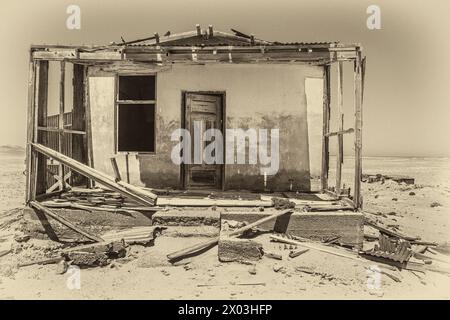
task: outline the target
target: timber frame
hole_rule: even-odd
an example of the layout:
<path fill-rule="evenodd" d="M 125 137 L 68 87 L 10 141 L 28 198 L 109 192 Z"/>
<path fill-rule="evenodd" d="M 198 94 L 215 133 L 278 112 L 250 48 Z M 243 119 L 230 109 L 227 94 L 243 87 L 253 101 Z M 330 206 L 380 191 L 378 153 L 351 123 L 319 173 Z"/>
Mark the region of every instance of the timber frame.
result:
<path fill-rule="evenodd" d="M 324 78 L 321 191 L 350 202 L 355 210 L 362 208 L 361 186 L 362 164 L 361 158 L 362 140 L 362 111 L 365 65 L 360 44 L 345 45 L 338 42 L 316 43 L 298 43 L 286 44 L 256 40 L 252 37 L 232 36 L 242 41 L 235 45 L 212 44 L 200 45 L 172 45 L 170 41 L 183 39 L 183 36 L 171 35 L 166 37 L 167 42 L 155 33 L 155 37 L 103 46 L 82 46 L 32 45 L 30 52 L 28 90 L 28 119 L 26 173 L 26 203 L 28 204 L 46 192 L 46 163 L 48 155 L 38 145 L 46 146 L 46 132 L 57 132 L 59 137 L 57 151 L 61 153 L 63 148 L 62 143 L 64 136 L 73 136 L 73 159 L 90 167 L 94 166 L 89 100 L 88 66 L 101 65 L 106 67 L 119 62 L 143 65 L 156 72 L 165 66 L 176 64 L 231 64 L 243 63 L 266 64 L 306 64 L 323 66 Z M 49 61 L 56 61 L 60 63 L 60 95 L 58 127 L 47 127 L 47 102 Z M 354 183 L 352 195 L 348 197 L 342 193 L 341 178 L 343 155 L 343 134 L 354 134 Z M 345 129 L 343 122 L 343 66 L 348 63 L 353 64 L 354 76 L 354 127 Z M 64 127 L 64 107 L 65 65 L 68 61 L 74 64 L 74 102 L 73 125 L 70 129 Z M 330 133 L 331 69 L 332 64 L 337 64 L 337 78 L 338 95 L 337 102 L 338 130 Z M 333 136 L 337 136 L 338 145 L 335 187 L 330 188 L 328 179 L 329 163 L 329 138 Z M 58 174 L 61 191 L 66 187 L 65 170 L 70 169 L 60 161 Z M 208 38 L 216 36 L 229 37 L 225 34 L 214 30 L 210 27 Z M 185 36 L 204 37 L 198 30 Z M 91 176 L 85 181 L 90 187 L 94 184 Z M 139 45 L 145 40 L 151 43 Z"/>

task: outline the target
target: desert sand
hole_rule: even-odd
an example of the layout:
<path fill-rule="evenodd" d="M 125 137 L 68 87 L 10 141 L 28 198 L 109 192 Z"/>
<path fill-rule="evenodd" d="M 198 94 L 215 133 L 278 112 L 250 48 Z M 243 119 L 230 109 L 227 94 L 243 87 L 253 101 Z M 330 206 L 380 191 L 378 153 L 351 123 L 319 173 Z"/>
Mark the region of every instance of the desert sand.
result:
<path fill-rule="evenodd" d="M 385 275 L 371 271 L 378 264 L 364 260 L 357 261 L 310 250 L 301 256 L 291 259 L 287 257 L 290 250 L 281 250 L 284 259 L 280 261 L 265 257 L 253 265 L 219 262 L 217 258 L 217 247 L 190 259 L 184 264 L 174 266 L 166 261 L 167 247 L 174 251 L 205 240 L 205 237 L 173 237 L 173 232 L 159 236 L 152 247 L 131 246 L 126 258 L 115 261 L 106 267 L 80 270 L 80 289 L 70 286 L 72 273 L 58 274 L 56 265 L 37 265 L 18 268 L 16 264 L 49 255 L 61 245 L 48 240 L 33 239 L 19 243 L 12 239 L 20 232 L 21 214 L 24 198 L 23 152 L 2 152 L 0 163 L 0 251 L 12 248 L 12 252 L 0 258 L 0 299 L 446 299 L 450 298 L 450 275 L 428 271 L 424 274 L 405 270 L 387 271 L 400 279 L 400 283 Z M 364 209 L 371 212 L 367 215 L 408 235 L 418 235 L 424 240 L 438 242 L 437 250 L 446 255 L 450 252 L 450 160 L 441 158 L 381 158 L 373 157 L 363 159 L 364 173 L 399 174 L 413 176 L 416 180 L 415 185 L 406 185 L 390 181 L 363 184 Z M 280 250 L 280 245 L 269 241 L 268 235 L 262 235 L 257 237 L 267 250 Z M 344 166 L 344 176 L 348 179 L 353 169 Z M 365 227 L 368 233 L 378 234 L 373 228 Z M 350 186 L 352 181 L 343 179 Z"/>

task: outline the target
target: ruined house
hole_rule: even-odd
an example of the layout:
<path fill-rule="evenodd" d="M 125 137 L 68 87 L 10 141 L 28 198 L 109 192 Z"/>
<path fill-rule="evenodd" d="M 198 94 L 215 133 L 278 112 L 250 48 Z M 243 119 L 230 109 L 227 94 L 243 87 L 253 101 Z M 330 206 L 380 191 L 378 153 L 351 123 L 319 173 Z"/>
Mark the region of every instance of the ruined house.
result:
<path fill-rule="evenodd" d="M 178 34 L 155 35 L 146 39 L 103 45 L 86 46 L 36 45 L 31 46 L 28 110 L 27 177 L 26 202 L 35 204 L 45 199 L 50 199 L 75 186 L 91 187 L 95 185 L 106 186 L 143 205 L 173 205 L 196 206 L 190 202 L 169 200 L 197 190 L 215 193 L 217 197 L 228 192 L 257 193 L 259 202 L 247 202 L 244 207 L 259 207 L 267 196 L 287 197 L 307 211 L 329 214 L 319 226 L 305 224 L 313 234 L 329 233 L 330 228 L 337 228 L 334 218 L 344 216 L 341 225 L 348 225 L 349 244 L 362 243 L 362 217 L 357 212 L 361 207 L 361 159 L 362 99 L 365 60 L 359 45 L 336 42 L 305 43 L 301 42 L 284 43 L 264 40 L 235 31 L 231 34 L 214 30 L 211 25 L 206 31 L 197 26 L 196 30 Z M 260 163 L 233 164 L 229 163 L 175 164 L 170 156 L 176 143 L 170 136 L 177 129 L 182 128 L 194 134 L 194 122 L 201 123 L 200 132 L 213 127 L 225 133 L 227 129 L 279 129 L 279 160 L 277 173 L 265 174 Z M 348 127 L 344 127 L 343 71 L 345 65 L 351 65 L 354 72 L 353 90 L 354 118 Z M 354 183 L 347 189 L 342 185 L 343 141 L 345 135 L 354 145 Z M 332 182 L 329 178 L 330 158 L 330 142 L 334 138 L 336 146 L 336 172 Z M 138 189 L 159 194 L 147 203 Z M 234 199 L 223 207 L 244 206 Z M 212 199 L 203 205 L 218 205 Z M 333 85 L 337 93 L 332 97 Z M 333 67 L 337 76 L 331 76 Z M 329 125 L 335 121 L 335 130 Z M 250 152 L 248 142 L 245 152 Z"/>

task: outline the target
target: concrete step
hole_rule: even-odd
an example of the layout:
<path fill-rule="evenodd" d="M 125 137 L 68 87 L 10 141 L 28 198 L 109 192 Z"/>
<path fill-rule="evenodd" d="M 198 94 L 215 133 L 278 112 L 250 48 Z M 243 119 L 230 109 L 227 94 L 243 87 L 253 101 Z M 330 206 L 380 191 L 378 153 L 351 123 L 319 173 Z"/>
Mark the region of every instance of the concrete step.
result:
<path fill-rule="evenodd" d="M 168 210 L 162 210 L 155 213 L 152 217 L 152 221 L 153 225 L 170 226 L 213 226 L 218 228 L 220 225 L 220 212 L 216 210 L 209 208 L 172 208 Z"/>

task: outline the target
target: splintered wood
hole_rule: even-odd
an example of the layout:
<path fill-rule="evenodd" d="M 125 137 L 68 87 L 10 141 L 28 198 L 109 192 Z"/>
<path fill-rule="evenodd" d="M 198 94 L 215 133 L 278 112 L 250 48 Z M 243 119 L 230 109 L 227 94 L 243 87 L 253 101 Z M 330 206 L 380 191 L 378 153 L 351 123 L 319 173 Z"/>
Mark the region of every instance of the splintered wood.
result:
<path fill-rule="evenodd" d="M 98 211 L 105 211 L 117 213 L 123 213 L 132 214 L 138 211 L 154 211 L 158 209 L 157 207 L 143 207 L 121 195 L 120 193 L 105 189 L 98 188 L 94 189 L 73 188 L 70 190 L 60 194 L 59 198 L 52 198 L 51 200 L 43 201 L 42 204 L 47 207 L 58 208 L 70 208 L 91 211 L 97 210 Z"/>
<path fill-rule="evenodd" d="M 411 249 L 411 244 L 407 241 L 401 239 L 397 241 L 392 240 L 387 236 L 380 234 L 379 239 L 379 244 L 375 244 L 374 249 L 364 252 L 367 254 L 372 256 L 384 258 L 398 262 L 402 263 L 408 261 L 411 257 L 413 255 L 413 251 Z"/>

